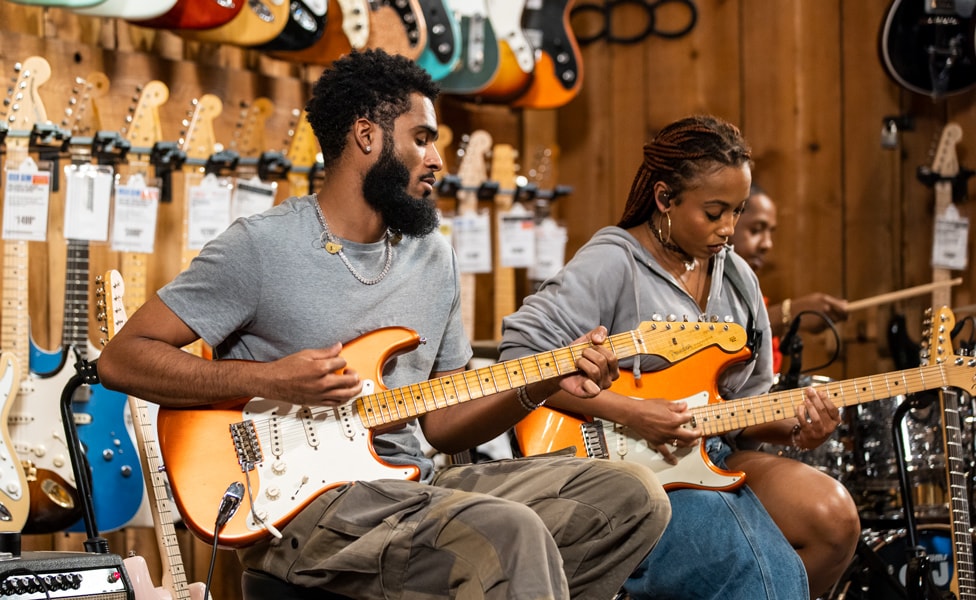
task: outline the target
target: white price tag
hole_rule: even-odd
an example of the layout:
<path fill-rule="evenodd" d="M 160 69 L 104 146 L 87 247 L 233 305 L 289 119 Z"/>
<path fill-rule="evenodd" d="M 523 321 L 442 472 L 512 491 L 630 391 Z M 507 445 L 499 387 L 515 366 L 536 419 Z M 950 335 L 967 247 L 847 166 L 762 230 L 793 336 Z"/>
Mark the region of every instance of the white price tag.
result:
<path fill-rule="evenodd" d="M 68 165 L 64 168 L 66 189 L 65 196 L 64 223 L 64 235 L 66 239 L 103 242 L 108 240 L 109 218 L 114 177 L 112 167 L 89 164 Z"/>
<path fill-rule="evenodd" d="M 565 248 L 568 238 L 567 229 L 559 225 L 552 218 L 546 218 L 535 228 L 536 238 L 536 256 L 534 265 L 529 270 L 530 279 L 541 281 L 554 276 L 564 265 Z"/>
<path fill-rule="evenodd" d="M 453 225 L 453 240 L 455 251 L 458 257 L 461 273 L 488 273 L 492 271 L 491 246 L 490 213 L 486 210 L 467 213 L 455 217 Z"/>
<path fill-rule="evenodd" d="M 515 203 L 509 212 L 499 215 L 499 230 L 500 258 L 501 266 L 515 268 L 531 267 L 535 259 L 535 233 L 534 216 L 520 203 Z"/>
<path fill-rule="evenodd" d="M 38 171 L 36 163 L 28 157 L 21 165 L 19 169 L 8 169 L 5 174 L 5 191 L 3 195 L 3 236 L 4 240 L 37 241 L 46 241 L 51 175 L 50 171 Z"/>
<path fill-rule="evenodd" d="M 160 192 L 160 188 L 146 186 L 142 177 L 132 176 L 126 185 L 116 185 L 112 225 L 112 234 L 111 241 L 113 250 L 126 252 L 153 253 Z"/>
<path fill-rule="evenodd" d="M 960 215 L 955 205 L 949 205 L 941 216 L 937 217 L 935 221 L 932 260 L 932 266 L 936 268 L 954 270 L 964 270 L 967 266 L 968 219 Z"/>
<path fill-rule="evenodd" d="M 277 187 L 275 182 L 268 183 L 261 181 L 257 176 L 247 180 L 237 178 L 232 201 L 231 221 L 241 217 L 246 217 L 266 211 L 273 206 Z"/>
<path fill-rule="evenodd" d="M 230 224 L 230 213 L 232 186 L 224 180 L 219 180 L 214 174 L 208 174 L 199 185 L 190 187 L 188 198 L 189 205 L 188 218 L 188 250 L 199 250 L 209 241 L 225 230 Z"/>

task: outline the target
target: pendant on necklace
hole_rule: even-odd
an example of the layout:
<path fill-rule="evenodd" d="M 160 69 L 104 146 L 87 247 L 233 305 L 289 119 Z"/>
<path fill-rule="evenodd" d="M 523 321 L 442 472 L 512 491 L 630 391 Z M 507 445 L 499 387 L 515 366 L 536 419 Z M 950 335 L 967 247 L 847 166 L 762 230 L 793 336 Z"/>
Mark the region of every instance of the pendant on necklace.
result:
<path fill-rule="evenodd" d="M 690 262 L 685 262 L 684 265 L 686 272 L 690 272 L 695 270 L 697 266 L 697 259 L 693 258 Z"/>
<path fill-rule="evenodd" d="M 342 249 L 342 245 L 338 243 L 331 241 L 326 241 L 325 248 L 327 252 L 333 255 L 339 253 Z"/>

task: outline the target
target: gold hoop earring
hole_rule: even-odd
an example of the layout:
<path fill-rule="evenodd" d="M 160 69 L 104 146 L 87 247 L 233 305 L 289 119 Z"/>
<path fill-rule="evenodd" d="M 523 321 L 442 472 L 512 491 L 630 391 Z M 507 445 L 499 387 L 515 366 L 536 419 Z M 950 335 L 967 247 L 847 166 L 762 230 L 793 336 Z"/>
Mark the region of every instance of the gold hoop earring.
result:
<path fill-rule="evenodd" d="M 667 219 L 668 229 L 668 233 L 666 237 L 664 235 L 662 229 L 660 222 L 657 229 L 658 238 L 661 243 L 666 246 L 671 242 L 672 225 L 669 213 L 665 211 L 664 215 Z"/>

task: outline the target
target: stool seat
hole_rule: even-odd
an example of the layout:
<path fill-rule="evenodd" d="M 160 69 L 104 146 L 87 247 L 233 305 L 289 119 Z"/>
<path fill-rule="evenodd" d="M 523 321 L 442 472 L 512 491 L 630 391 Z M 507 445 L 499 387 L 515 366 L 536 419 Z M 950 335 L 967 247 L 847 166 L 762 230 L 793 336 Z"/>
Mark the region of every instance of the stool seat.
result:
<path fill-rule="evenodd" d="M 306 588 L 293 585 L 263 572 L 248 569 L 243 572 L 242 579 L 242 586 L 243 600 L 351 600 L 344 596 L 316 589 Z"/>

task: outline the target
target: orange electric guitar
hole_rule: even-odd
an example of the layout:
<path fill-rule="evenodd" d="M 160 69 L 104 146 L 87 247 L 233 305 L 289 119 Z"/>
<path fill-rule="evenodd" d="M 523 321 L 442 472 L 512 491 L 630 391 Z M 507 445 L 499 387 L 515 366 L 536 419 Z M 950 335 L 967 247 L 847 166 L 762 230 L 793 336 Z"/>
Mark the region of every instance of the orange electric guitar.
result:
<path fill-rule="evenodd" d="M 160 409 L 158 427 L 160 446 L 176 502 L 188 528 L 202 539 L 229 547 L 244 547 L 272 535 L 323 492 L 349 481 L 386 478 L 413 479 L 419 475 L 417 467 L 392 465 L 381 461 L 372 446 L 372 433 L 438 409 L 533 383 L 577 372 L 576 361 L 588 344 L 579 344 L 389 390 L 383 386 L 382 373 L 388 359 L 416 348 L 422 340 L 416 332 L 396 326 L 374 331 L 343 345 L 342 356 L 363 379 L 365 394 L 340 408 L 297 405 L 281 400 L 246 398 L 195 409 Z M 636 330 L 610 336 L 606 344 L 620 358 L 642 354 L 658 355 L 670 363 L 710 345 L 737 347 L 743 329 L 735 325 L 645 322 Z M 230 482 L 243 481 L 249 489 L 236 515 L 215 535 L 214 508 Z"/>
<path fill-rule="evenodd" d="M 306 48 L 272 52 L 273 56 L 284 60 L 321 65 L 328 65 L 340 57 L 354 50 L 361 50 L 367 47 L 370 34 L 370 24 L 368 0 L 329 0 L 323 35 L 313 44 Z"/>
<path fill-rule="evenodd" d="M 582 56 L 570 23 L 570 13 L 576 0 L 551 0 L 525 9 L 522 22 L 526 35 L 537 50 L 537 59 L 531 83 L 525 93 L 513 102 L 514 106 L 526 108 L 541 109 L 561 107 L 577 96 L 582 86 L 583 71 Z"/>
<path fill-rule="evenodd" d="M 796 417 L 796 407 L 803 403 L 803 389 L 794 389 L 724 401 L 717 392 L 717 377 L 728 365 L 746 360 L 751 353 L 745 345 L 745 334 L 740 325 L 728 325 L 738 332 L 739 347 L 731 349 L 710 346 L 663 370 L 643 374 L 639 380 L 624 372 L 610 389 L 621 394 L 644 399 L 658 398 L 687 401 L 692 415 L 692 424 L 700 428 L 704 438 L 723 434 L 748 426 L 788 419 Z M 638 462 L 652 468 L 665 488 L 733 489 L 744 483 L 745 473 L 722 470 L 710 462 L 702 441 L 690 447 L 671 449 L 679 460 L 677 465 L 669 464 L 641 438 L 626 427 L 543 406 L 528 415 L 514 429 L 523 456 L 535 455 L 574 446 L 578 456 Z M 970 359 L 967 363 L 938 364 L 849 380 L 822 383 L 835 406 L 850 406 L 914 392 L 952 386 L 971 392 L 976 390 L 976 360 Z"/>

